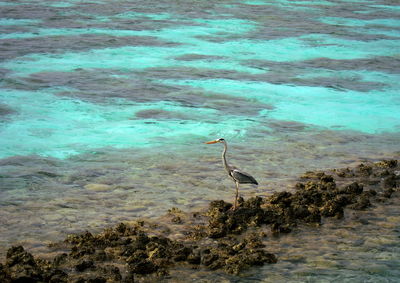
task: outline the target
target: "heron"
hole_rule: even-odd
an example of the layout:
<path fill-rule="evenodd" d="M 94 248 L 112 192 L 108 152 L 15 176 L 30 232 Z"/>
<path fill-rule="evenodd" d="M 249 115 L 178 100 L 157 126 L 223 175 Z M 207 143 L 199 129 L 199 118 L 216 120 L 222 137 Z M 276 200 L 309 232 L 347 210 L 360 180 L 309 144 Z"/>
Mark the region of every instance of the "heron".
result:
<path fill-rule="evenodd" d="M 242 171 L 236 167 L 228 164 L 227 159 L 226 161 L 227 144 L 226 140 L 222 138 L 217 139 L 212 141 L 206 142 L 204 143 L 209 144 L 221 143 L 224 145 L 224 149 L 222 153 L 222 159 L 224 167 L 228 174 L 236 184 L 236 194 L 234 203 L 233 210 L 236 210 L 237 206 L 238 197 L 239 191 L 239 184 L 253 184 L 258 185 L 258 183 L 255 179 L 254 177 L 247 173 Z"/>

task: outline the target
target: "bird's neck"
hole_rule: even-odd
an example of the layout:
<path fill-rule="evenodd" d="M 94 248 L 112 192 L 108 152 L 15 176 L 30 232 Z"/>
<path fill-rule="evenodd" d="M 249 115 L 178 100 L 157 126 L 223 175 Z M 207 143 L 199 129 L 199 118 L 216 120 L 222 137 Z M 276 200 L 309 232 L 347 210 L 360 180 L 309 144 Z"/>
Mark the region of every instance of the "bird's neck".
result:
<path fill-rule="evenodd" d="M 226 159 L 227 145 L 225 141 L 223 144 L 224 145 L 224 149 L 222 153 L 222 158 L 223 164 L 228 173 L 229 173 L 229 166 Z"/>

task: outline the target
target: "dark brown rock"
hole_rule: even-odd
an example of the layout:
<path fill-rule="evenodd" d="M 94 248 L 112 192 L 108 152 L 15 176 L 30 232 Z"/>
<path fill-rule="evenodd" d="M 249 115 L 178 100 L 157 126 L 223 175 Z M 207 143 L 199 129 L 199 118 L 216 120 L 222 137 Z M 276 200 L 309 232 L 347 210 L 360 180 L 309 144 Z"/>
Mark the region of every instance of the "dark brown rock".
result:
<path fill-rule="evenodd" d="M 342 205 L 334 200 L 330 200 L 325 203 L 325 205 L 320 208 L 321 214 L 322 216 L 329 217 L 333 217 L 342 218 L 343 216 L 343 205 Z"/>
<path fill-rule="evenodd" d="M 215 200 L 217 201 L 212 201 L 209 206 L 209 210 L 218 210 L 220 212 L 225 212 L 229 210 L 232 206 L 232 204 L 225 202 L 222 200 Z"/>
<path fill-rule="evenodd" d="M 119 282 L 122 280 L 122 276 L 118 267 L 111 265 L 104 265 L 100 270 L 104 277 L 105 279 L 106 277 L 107 281 L 115 282 Z"/>
<path fill-rule="evenodd" d="M 344 194 L 361 194 L 363 191 L 363 186 L 356 182 L 354 182 L 346 186 L 339 189 L 338 192 Z"/>
<path fill-rule="evenodd" d="M 325 175 L 325 173 L 321 171 L 308 171 L 301 176 L 299 177 L 302 179 L 319 179 Z"/>
<path fill-rule="evenodd" d="M 7 251 L 5 267 L 7 269 L 6 273 L 11 280 L 11 282 L 38 282 L 43 280 L 42 274 L 43 272 L 37 264 L 34 258 L 30 253 L 26 252 L 22 246 L 13 246 Z"/>
<path fill-rule="evenodd" d="M 188 263 L 192 264 L 196 264 L 196 265 L 201 263 L 201 257 L 199 252 L 197 251 L 193 251 L 192 253 L 188 255 L 187 260 Z"/>
<path fill-rule="evenodd" d="M 382 184 L 383 188 L 386 189 L 396 188 L 400 182 L 398 179 L 398 175 L 397 177 L 396 175 L 392 173 L 390 174 L 384 178 L 383 177 Z"/>
<path fill-rule="evenodd" d="M 360 165 L 356 166 L 355 170 L 355 175 L 358 176 L 365 176 L 363 177 L 369 176 L 371 175 L 373 171 L 373 167 L 369 164 L 365 164 L 361 163 Z"/>
<path fill-rule="evenodd" d="M 63 254 L 60 254 L 54 257 L 53 261 L 53 265 L 54 267 L 58 267 L 62 264 L 66 262 L 68 255 L 65 253 L 61 253 Z"/>
<path fill-rule="evenodd" d="M 383 197 L 386 198 L 391 198 L 392 194 L 396 191 L 392 188 L 387 188 L 389 189 L 385 189 L 382 194 Z"/>
<path fill-rule="evenodd" d="M 134 282 L 135 273 L 145 280 L 166 276 L 169 267 L 183 263 L 192 264 L 195 269 L 200 264 L 211 270 L 219 269 L 236 275 L 242 271 L 253 266 L 277 262 L 276 256 L 266 251 L 263 239 L 267 234 L 260 232 L 258 227 L 267 225 L 275 236 L 291 232 L 293 228 L 304 223 L 312 223 L 320 225 L 322 217 L 343 217 L 346 208 L 353 209 L 365 209 L 377 202 L 384 202 L 399 190 L 399 162 L 390 160 L 377 163 L 362 164 L 353 170 L 348 168 L 333 170 L 330 174 L 321 171 L 309 172 L 303 175 L 304 182 L 297 183 L 293 192 L 277 192 L 266 198 L 256 197 L 247 199 L 239 198 L 237 210 L 232 210 L 232 204 L 220 200 L 211 202 L 206 215 L 202 212 L 187 214 L 177 209 L 171 209 L 170 214 L 185 220 L 185 225 L 174 225 L 180 229 L 187 229 L 175 234 L 175 241 L 163 235 L 171 233 L 170 229 L 143 221 L 138 221 L 134 224 L 121 223 L 98 234 L 88 232 L 68 236 L 61 248 L 70 252 L 57 255 L 52 261 L 35 258 L 20 246 L 13 247 L 8 250 L 5 263 L 0 265 L 0 282 Z M 126 264 L 127 269 L 123 276 L 114 262 L 120 266 Z"/>
<path fill-rule="evenodd" d="M 217 254 L 213 252 L 209 249 L 206 249 L 201 252 L 201 264 L 206 265 L 204 266 L 209 266 L 211 264 L 219 258 L 218 254 Z"/>
<path fill-rule="evenodd" d="M 282 192 L 275 193 L 269 198 L 269 202 L 272 204 L 276 204 L 281 205 L 285 207 L 289 206 L 291 202 L 291 198 L 292 194 L 289 192 L 286 191 Z"/>
<path fill-rule="evenodd" d="M 173 260 L 176 261 L 185 261 L 192 252 L 192 249 L 183 245 L 180 246 L 175 248 L 174 247 L 173 254 Z"/>
<path fill-rule="evenodd" d="M 77 259 L 82 257 L 86 255 L 90 255 L 95 253 L 95 250 L 93 246 L 83 245 L 76 245 L 71 248 L 71 251 L 69 255 L 70 256 L 73 258 Z"/>
<path fill-rule="evenodd" d="M 45 273 L 43 277 L 45 282 L 58 283 L 58 282 L 63 283 L 69 282 L 68 281 L 68 274 L 65 272 L 61 270 L 57 269 L 52 269 Z"/>
<path fill-rule="evenodd" d="M 151 261 L 147 259 L 141 259 L 143 260 L 135 261 L 131 262 L 129 265 L 129 270 L 134 273 L 137 274 L 149 274 L 154 272 L 157 271 L 158 267 Z"/>
<path fill-rule="evenodd" d="M 351 209 L 360 210 L 366 209 L 367 208 L 371 206 L 371 203 L 368 194 L 364 194 L 360 195 L 355 203 L 351 205 L 350 206 Z"/>
<path fill-rule="evenodd" d="M 11 282 L 11 279 L 5 267 L 0 263 L 0 282 L 8 283 Z"/>
<path fill-rule="evenodd" d="M 396 160 L 382 160 L 384 161 L 377 162 L 376 165 L 377 167 L 386 168 L 394 168 L 398 165 L 398 161 Z"/>
<path fill-rule="evenodd" d="M 350 178 L 355 176 L 353 171 L 351 169 L 347 168 L 342 168 L 344 169 L 335 169 L 334 171 L 338 177 L 345 178 Z"/>
<path fill-rule="evenodd" d="M 94 263 L 93 260 L 87 259 L 80 259 L 76 265 L 75 264 L 75 269 L 79 272 L 85 271 L 87 269 L 94 267 Z"/>

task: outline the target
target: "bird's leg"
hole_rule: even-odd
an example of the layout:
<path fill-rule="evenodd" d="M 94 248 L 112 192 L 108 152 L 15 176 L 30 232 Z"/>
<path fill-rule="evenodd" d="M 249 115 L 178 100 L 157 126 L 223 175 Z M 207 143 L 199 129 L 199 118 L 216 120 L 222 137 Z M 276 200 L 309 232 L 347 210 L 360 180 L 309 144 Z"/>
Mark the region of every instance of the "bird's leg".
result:
<path fill-rule="evenodd" d="M 239 183 L 237 182 L 235 182 L 236 186 L 236 194 L 234 204 L 234 208 L 232 209 L 236 210 L 237 206 L 238 195 L 239 187 Z"/>

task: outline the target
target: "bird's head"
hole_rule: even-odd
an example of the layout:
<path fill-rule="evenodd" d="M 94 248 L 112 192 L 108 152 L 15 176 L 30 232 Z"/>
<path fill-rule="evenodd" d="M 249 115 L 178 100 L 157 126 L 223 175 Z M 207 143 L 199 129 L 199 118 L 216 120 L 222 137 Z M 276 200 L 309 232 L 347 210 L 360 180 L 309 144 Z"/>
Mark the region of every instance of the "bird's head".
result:
<path fill-rule="evenodd" d="M 208 144 L 221 143 L 223 143 L 225 142 L 225 139 L 221 138 L 211 141 L 207 142 L 204 143 Z"/>

